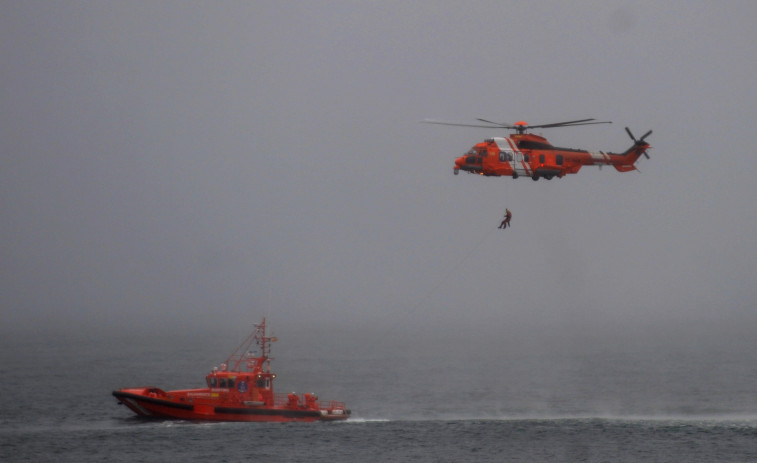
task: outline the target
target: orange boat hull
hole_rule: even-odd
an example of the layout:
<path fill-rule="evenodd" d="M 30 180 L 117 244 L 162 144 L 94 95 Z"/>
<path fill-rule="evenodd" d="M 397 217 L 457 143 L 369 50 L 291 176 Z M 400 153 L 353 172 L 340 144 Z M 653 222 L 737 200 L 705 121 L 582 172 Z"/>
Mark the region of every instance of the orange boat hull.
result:
<path fill-rule="evenodd" d="M 243 403 L 214 400 L 214 395 L 209 389 L 165 392 L 157 388 L 132 388 L 113 391 L 113 395 L 123 404 L 140 416 L 148 418 L 206 421 L 276 422 L 288 422 L 297 421 L 306 422 L 347 420 L 351 411 L 338 406 L 312 408 L 296 407 L 288 407 L 284 405 L 265 405 L 261 403 Z"/>

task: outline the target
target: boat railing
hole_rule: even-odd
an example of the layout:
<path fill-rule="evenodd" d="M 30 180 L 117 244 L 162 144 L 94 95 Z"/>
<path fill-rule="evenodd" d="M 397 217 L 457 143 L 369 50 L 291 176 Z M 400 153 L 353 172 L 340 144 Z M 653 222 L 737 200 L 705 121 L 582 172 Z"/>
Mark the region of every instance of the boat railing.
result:
<path fill-rule="evenodd" d="M 346 407 L 345 402 L 333 401 L 319 401 L 319 404 L 321 409 L 333 410 L 346 410 Z"/>
<path fill-rule="evenodd" d="M 345 402 L 333 401 L 317 400 L 316 403 L 319 409 L 326 410 L 346 410 Z M 287 407 L 290 403 L 290 393 L 274 393 L 274 406 L 281 407 Z M 294 393 L 297 398 L 297 403 L 299 407 L 306 407 L 306 400 L 305 393 Z"/>

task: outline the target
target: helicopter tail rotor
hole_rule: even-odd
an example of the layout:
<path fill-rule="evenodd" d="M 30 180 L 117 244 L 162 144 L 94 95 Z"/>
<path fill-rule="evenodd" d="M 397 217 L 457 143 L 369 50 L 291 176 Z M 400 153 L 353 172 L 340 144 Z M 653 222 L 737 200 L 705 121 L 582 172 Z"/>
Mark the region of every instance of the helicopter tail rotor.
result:
<path fill-rule="evenodd" d="M 635 144 L 635 146 L 649 146 L 644 140 L 654 132 L 650 130 L 637 140 L 633 134 L 628 127 L 624 127 L 626 131 Z M 645 150 L 641 153 L 648 159 L 650 158 L 645 148 Z"/>

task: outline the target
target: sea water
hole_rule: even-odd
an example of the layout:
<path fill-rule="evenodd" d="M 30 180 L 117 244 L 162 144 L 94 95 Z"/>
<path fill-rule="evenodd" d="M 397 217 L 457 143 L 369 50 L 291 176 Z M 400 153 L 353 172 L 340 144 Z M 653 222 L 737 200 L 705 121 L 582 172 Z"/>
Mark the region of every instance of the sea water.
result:
<path fill-rule="evenodd" d="M 608 461 L 639 462 L 757 462 L 757 342 L 748 328 L 722 329 L 708 326 L 608 331 L 503 333 L 493 329 L 404 331 L 395 327 L 389 332 L 319 326 L 291 328 L 279 322 L 278 342 L 273 347 L 277 392 L 316 392 L 321 399 L 344 400 L 353 412 L 350 421 L 331 423 L 208 423 L 140 419 L 110 395 L 119 387 L 156 386 L 166 389 L 202 386 L 205 374 L 224 360 L 246 333 L 167 332 L 71 335 L 58 333 L 5 333 L 2 338 L 0 362 L 0 461 L 185 461 L 348 462 L 365 461 L 461 462 Z"/>

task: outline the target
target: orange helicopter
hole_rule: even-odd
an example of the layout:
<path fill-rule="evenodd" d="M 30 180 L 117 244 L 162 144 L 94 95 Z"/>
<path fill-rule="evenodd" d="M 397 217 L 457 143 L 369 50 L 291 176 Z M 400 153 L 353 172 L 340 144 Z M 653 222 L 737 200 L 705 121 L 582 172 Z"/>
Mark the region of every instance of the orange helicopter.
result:
<path fill-rule="evenodd" d="M 489 125 L 475 124 L 462 124 L 424 119 L 423 123 L 482 128 L 516 130 L 510 137 L 496 137 L 487 139 L 475 145 L 466 153 L 455 160 L 454 175 L 458 174 L 460 170 L 486 176 L 511 176 L 515 179 L 521 176 L 531 177 L 535 181 L 542 177 L 549 180 L 555 177 L 561 178 L 567 174 L 576 174 L 583 166 L 590 165 L 602 166 L 611 165 L 620 172 L 636 170 L 635 163 L 642 154 L 648 159 L 647 149 L 651 146 L 643 140 L 653 133 L 651 129 L 637 140 L 628 127 L 624 128 L 635 144 L 623 153 L 615 153 L 555 147 L 543 137 L 532 133 L 526 133 L 527 129 L 567 127 L 596 124 L 607 124 L 612 122 L 586 119 L 538 125 L 529 125 L 521 120 L 512 125 L 481 119 L 476 119 Z"/>

